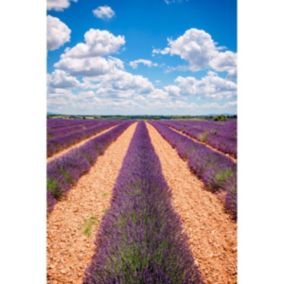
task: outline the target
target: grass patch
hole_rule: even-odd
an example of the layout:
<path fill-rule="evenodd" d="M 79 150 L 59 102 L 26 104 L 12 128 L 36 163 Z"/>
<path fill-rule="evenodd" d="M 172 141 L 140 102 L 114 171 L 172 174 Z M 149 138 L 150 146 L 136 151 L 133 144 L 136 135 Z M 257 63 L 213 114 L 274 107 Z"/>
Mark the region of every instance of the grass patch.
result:
<path fill-rule="evenodd" d="M 62 194 L 60 189 L 56 180 L 48 178 L 47 181 L 47 190 L 53 194 L 54 198 L 59 199 L 59 198 L 61 195 Z"/>
<path fill-rule="evenodd" d="M 219 186 L 223 186 L 224 184 L 227 180 L 228 179 L 232 176 L 233 176 L 233 171 L 230 169 L 224 169 L 226 170 L 222 170 L 218 172 L 217 173 L 215 176 L 215 183 Z"/>
<path fill-rule="evenodd" d="M 102 192 L 102 197 L 106 197 L 110 194 L 108 192 Z"/>
<path fill-rule="evenodd" d="M 206 142 L 208 138 L 209 133 L 207 132 L 203 132 L 205 133 L 200 133 L 202 134 L 198 135 L 198 140 L 200 140 L 202 142 Z"/>
<path fill-rule="evenodd" d="M 88 237 L 90 237 L 92 232 L 93 226 L 93 225 L 98 224 L 99 221 L 97 217 L 93 215 L 92 216 L 86 219 L 83 225 L 82 230 L 83 234 Z"/>
<path fill-rule="evenodd" d="M 71 184 L 73 180 L 70 174 L 64 169 L 62 169 L 62 174 L 64 178 L 67 183 Z"/>

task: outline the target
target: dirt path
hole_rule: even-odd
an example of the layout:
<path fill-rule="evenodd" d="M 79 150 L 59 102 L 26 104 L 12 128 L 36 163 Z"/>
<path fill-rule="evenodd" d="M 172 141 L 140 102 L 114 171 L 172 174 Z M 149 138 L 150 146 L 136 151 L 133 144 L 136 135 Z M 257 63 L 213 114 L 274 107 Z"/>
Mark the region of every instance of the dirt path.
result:
<path fill-rule="evenodd" d="M 105 133 L 109 131 L 117 125 L 115 125 L 100 132 L 85 139 L 84 139 L 77 143 L 72 145 L 71 146 L 60 151 L 56 153 L 50 157 L 47 158 L 47 162 L 49 162 L 63 155 L 73 149 L 79 147 L 90 140 Z"/>
<path fill-rule="evenodd" d="M 163 173 L 168 184 L 172 191 L 172 204 L 175 211 L 180 215 L 183 225 L 183 229 L 189 237 L 189 243 L 188 243 L 206 284 L 230 284 L 237 283 L 236 276 L 236 260 L 237 254 L 236 225 L 223 210 L 223 205 L 214 194 L 205 190 L 202 183 L 189 170 L 186 163 L 180 158 L 175 150 L 170 145 L 151 125 L 147 124 L 152 143 L 159 158 L 161 163 Z"/>
<path fill-rule="evenodd" d="M 186 134 L 172 127 L 168 127 L 172 130 L 180 134 L 193 140 L 194 142 L 205 145 L 207 147 L 213 151 L 218 153 L 229 158 L 230 159 L 235 163 L 237 163 L 237 159 L 235 158 L 231 155 L 227 153 L 225 153 L 212 146 L 193 137 L 192 135 Z"/>
<path fill-rule="evenodd" d="M 47 244 L 48 248 L 47 266 L 48 280 L 48 284 L 53 284 L 82 283 L 85 269 L 89 263 L 94 252 L 94 240 L 101 220 L 105 212 L 109 207 L 112 194 L 112 190 L 128 147 L 135 130 L 136 124 L 132 124 L 114 143 L 110 145 L 102 156 L 98 157 L 97 161 L 88 174 L 84 175 L 78 182 L 74 188 L 70 191 L 65 199 L 57 203 L 48 218 L 47 230 L 48 234 Z"/>

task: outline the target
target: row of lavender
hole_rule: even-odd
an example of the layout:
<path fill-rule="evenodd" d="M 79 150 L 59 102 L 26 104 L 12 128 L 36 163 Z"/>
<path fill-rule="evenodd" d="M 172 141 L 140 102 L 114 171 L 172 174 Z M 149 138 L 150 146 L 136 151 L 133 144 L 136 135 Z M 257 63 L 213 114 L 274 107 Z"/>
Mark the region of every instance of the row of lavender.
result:
<path fill-rule="evenodd" d="M 84 173 L 88 172 L 90 168 L 95 162 L 98 156 L 104 153 L 109 144 L 113 141 L 126 130 L 132 122 L 125 121 L 127 122 L 123 122 L 106 133 L 92 139 L 81 146 L 68 152 L 62 156 L 48 163 L 47 170 L 47 193 L 48 211 L 52 210 L 55 204 L 64 192 L 68 191 L 71 187 Z"/>
<path fill-rule="evenodd" d="M 231 155 L 236 158 L 237 154 L 237 133 L 236 135 L 237 127 L 236 119 L 232 119 L 227 121 L 220 121 L 218 122 L 210 120 L 193 120 L 165 121 L 164 123 L 168 126 L 172 127 L 180 131 L 212 146 L 223 152 Z"/>
<path fill-rule="evenodd" d="M 139 122 L 125 158 L 113 191 L 112 205 L 103 218 L 97 238 L 97 249 L 90 265 L 86 270 L 83 284 L 107 283 L 201 283 L 200 274 L 194 264 L 193 258 L 186 245 L 186 239 L 182 233 L 180 220 L 171 207 L 170 191 L 162 174 L 160 163 L 152 145 L 144 122 Z"/>
<path fill-rule="evenodd" d="M 62 132 L 73 131 L 81 130 L 90 127 L 94 126 L 103 121 L 101 120 L 84 120 L 84 121 L 79 123 L 73 124 L 75 123 L 71 124 L 63 125 L 59 127 L 51 127 L 47 128 L 47 135 L 48 139 L 60 136 L 62 136 Z"/>
<path fill-rule="evenodd" d="M 72 119 L 54 118 L 49 118 L 47 121 L 47 128 L 48 130 L 53 129 L 60 128 L 68 126 L 83 124 L 89 123 L 95 120 L 76 119 Z"/>
<path fill-rule="evenodd" d="M 187 161 L 189 167 L 205 184 L 212 192 L 222 190 L 226 191 L 226 196 L 225 207 L 232 217 L 236 219 L 237 209 L 236 174 L 236 164 L 231 161 L 230 159 L 223 155 L 213 151 L 204 145 L 193 141 L 191 139 L 179 134 L 160 122 L 150 122 L 158 131 L 177 151 L 181 158 Z"/>
<path fill-rule="evenodd" d="M 74 127 L 69 126 L 57 129 L 56 130 L 57 135 L 55 137 L 48 139 L 47 146 L 47 152 L 48 158 L 61 150 L 62 150 L 80 141 L 98 133 L 117 124 L 117 121 L 108 121 L 100 121 L 88 122 L 88 124 L 79 124 Z M 84 126 L 84 128 L 81 127 Z"/>

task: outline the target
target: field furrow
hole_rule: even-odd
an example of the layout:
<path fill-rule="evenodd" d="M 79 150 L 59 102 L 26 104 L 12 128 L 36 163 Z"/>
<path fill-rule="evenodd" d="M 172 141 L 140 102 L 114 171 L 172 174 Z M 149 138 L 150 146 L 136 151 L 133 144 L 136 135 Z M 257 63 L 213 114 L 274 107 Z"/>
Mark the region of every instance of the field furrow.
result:
<path fill-rule="evenodd" d="M 90 261 L 94 251 L 94 240 L 102 218 L 109 207 L 112 195 L 112 191 L 122 163 L 137 124 L 132 124 L 106 150 L 103 155 L 98 157 L 95 164 L 86 175 L 82 176 L 80 179 L 64 199 L 57 203 L 53 211 L 49 214 L 47 227 L 48 235 L 47 243 L 48 249 L 47 267 L 48 279 L 48 284 L 58 284 L 69 283 L 76 284 L 82 283 L 85 269 Z"/>
<path fill-rule="evenodd" d="M 188 236 L 188 245 L 198 266 L 203 277 L 204 283 L 211 284 L 232 284 L 237 283 L 236 261 L 237 255 L 236 224 L 231 219 L 228 214 L 224 213 L 223 205 L 216 195 L 204 189 L 202 182 L 188 169 L 187 163 L 180 158 L 176 151 L 157 131 L 153 126 L 147 124 L 152 143 L 160 160 L 163 174 L 168 184 L 172 191 L 172 205 L 177 214 L 181 217 L 183 230 Z"/>

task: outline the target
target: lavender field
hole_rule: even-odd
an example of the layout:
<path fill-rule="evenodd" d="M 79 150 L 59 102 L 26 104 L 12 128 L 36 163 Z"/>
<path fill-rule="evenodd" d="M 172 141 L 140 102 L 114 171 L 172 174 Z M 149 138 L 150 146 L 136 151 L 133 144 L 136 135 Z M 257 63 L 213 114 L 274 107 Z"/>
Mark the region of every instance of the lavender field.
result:
<path fill-rule="evenodd" d="M 206 120 L 147 120 L 106 120 L 48 119 L 48 149 L 51 157 L 61 150 L 53 160 L 48 160 L 47 167 L 48 254 L 48 281 L 55 284 L 58 278 L 65 283 L 136 283 L 235 283 L 236 255 L 234 248 L 236 244 L 237 194 L 236 161 L 226 155 L 230 153 L 219 145 L 229 145 L 229 141 L 236 143 L 236 126 L 235 121 L 218 122 Z M 200 133 L 209 133 L 206 139 L 200 139 Z M 211 147 L 214 141 L 218 144 L 218 152 Z M 61 255 L 67 255 L 62 263 Z M 224 257 L 213 257 L 216 253 Z M 211 255 L 204 258 L 207 253 Z"/>

